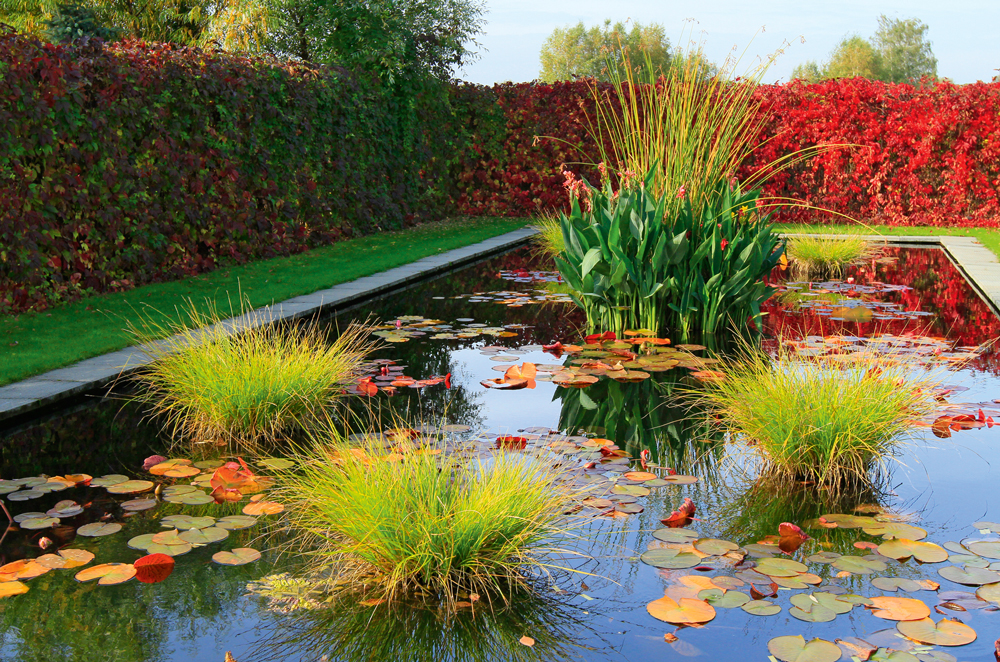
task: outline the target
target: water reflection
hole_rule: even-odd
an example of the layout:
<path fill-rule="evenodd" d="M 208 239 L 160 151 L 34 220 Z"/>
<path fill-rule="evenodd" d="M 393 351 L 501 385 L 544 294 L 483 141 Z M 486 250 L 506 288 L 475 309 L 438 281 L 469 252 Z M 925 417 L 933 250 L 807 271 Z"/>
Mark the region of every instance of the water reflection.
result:
<path fill-rule="evenodd" d="M 581 632 L 593 630 L 593 623 L 583 623 L 581 610 L 558 598 L 533 594 L 512 595 L 508 604 L 479 605 L 449 615 L 424 605 L 364 606 L 344 600 L 335 605 L 275 616 L 271 636 L 258 644 L 249 657 L 250 662 L 274 662 L 288 660 L 336 660 L 346 662 L 419 661 L 436 662 L 468 662 L 545 660 L 554 662 L 579 659 L 592 649 L 581 643 Z M 535 642 L 529 646 L 520 640 L 528 636 Z"/>

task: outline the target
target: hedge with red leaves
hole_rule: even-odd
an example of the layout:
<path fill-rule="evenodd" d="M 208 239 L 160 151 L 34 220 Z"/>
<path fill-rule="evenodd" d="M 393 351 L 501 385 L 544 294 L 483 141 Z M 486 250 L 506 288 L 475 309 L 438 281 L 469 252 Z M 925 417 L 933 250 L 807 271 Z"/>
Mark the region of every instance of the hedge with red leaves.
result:
<path fill-rule="evenodd" d="M 449 185 L 464 148 L 464 114 L 451 112 L 447 88 L 403 99 L 374 79 L 331 68 L 244 58 L 167 45 L 134 42 L 103 46 L 98 42 L 59 47 L 0 30 L 0 313 L 41 307 L 85 293 L 109 291 L 201 272 L 217 265 L 298 252 L 320 244 L 381 229 L 395 229 L 450 210 L 454 193 Z M 488 107 L 495 106 L 486 90 L 465 90 L 465 106 L 486 94 Z"/>
<path fill-rule="evenodd" d="M 795 198 L 872 224 L 1000 227 L 1000 84 L 957 85 L 942 83 L 920 87 L 859 79 L 844 79 L 813 84 L 795 83 L 760 88 L 764 111 L 770 114 L 760 141 L 766 141 L 740 173 L 743 177 L 782 156 L 823 142 L 854 145 L 817 156 L 792 170 L 777 174 L 765 188 L 766 195 Z M 563 163 L 597 163 L 600 152 L 587 131 L 593 118 L 593 99 L 587 82 L 548 84 L 508 84 L 493 86 L 506 118 L 501 150 L 488 150 L 462 175 L 460 205 L 469 213 L 523 215 L 566 204 L 560 171 Z M 779 211 L 778 221 L 833 223 L 844 221 L 835 216 L 797 208 Z M 584 166 L 582 173 L 592 179 L 595 173 Z"/>

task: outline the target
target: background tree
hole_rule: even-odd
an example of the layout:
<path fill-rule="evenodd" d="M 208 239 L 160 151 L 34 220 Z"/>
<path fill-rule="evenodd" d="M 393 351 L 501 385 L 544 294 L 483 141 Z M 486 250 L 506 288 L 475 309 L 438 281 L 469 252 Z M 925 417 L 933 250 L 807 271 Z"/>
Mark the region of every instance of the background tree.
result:
<path fill-rule="evenodd" d="M 813 82 L 829 78 L 858 77 L 897 83 L 908 82 L 917 82 L 923 77 L 937 79 L 937 61 L 932 52 L 930 43 L 926 37 L 928 26 L 917 19 L 891 19 L 883 14 L 879 18 L 879 27 L 871 41 L 856 35 L 845 37 L 831 53 L 829 59 L 821 67 L 812 61 L 796 66 L 791 77 Z"/>
<path fill-rule="evenodd" d="M 545 83 L 585 76 L 604 81 L 609 80 L 608 71 L 609 58 L 620 66 L 626 57 L 640 71 L 645 68 L 647 57 L 655 70 L 666 70 L 670 65 L 673 55 L 662 24 L 654 23 L 644 25 L 634 22 L 630 30 L 623 22 L 613 24 L 607 19 L 602 26 L 594 26 L 588 30 L 582 22 L 565 28 L 556 28 L 543 44 L 540 55 L 541 67 L 539 78 Z"/>
<path fill-rule="evenodd" d="M 932 52 L 931 43 L 926 36 L 929 27 L 916 18 L 904 19 L 891 19 L 883 14 L 879 18 L 879 27 L 874 36 L 873 41 L 880 53 L 883 60 L 884 75 L 882 79 L 895 83 L 917 81 L 924 77 L 937 78 L 937 61 Z"/>
<path fill-rule="evenodd" d="M 112 28 L 105 27 L 99 22 L 91 8 L 73 3 L 59 4 L 57 9 L 51 18 L 44 21 L 46 38 L 53 43 L 76 40 L 85 37 L 98 38 L 109 42 L 118 36 L 118 31 Z"/>

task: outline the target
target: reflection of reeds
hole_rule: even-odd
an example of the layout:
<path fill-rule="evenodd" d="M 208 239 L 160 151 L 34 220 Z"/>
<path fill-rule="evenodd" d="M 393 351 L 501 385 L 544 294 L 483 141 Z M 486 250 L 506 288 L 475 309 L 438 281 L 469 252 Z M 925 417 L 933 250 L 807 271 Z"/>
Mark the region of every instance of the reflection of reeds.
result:
<path fill-rule="evenodd" d="M 700 398 L 735 442 L 762 464 L 762 473 L 837 486 L 857 481 L 864 482 L 879 477 L 896 444 L 932 406 L 927 385 L 914 379 L 906 367 L 893 363 L 870 351 L 838 356 L 836 361 L 819 358 L 796 358 L 780 347 L 776 357 L 747 348 L 740 357 L 724 365 L 721 378 L 710 381 Z"/>
<path fill-rule="evenodd" d="M 264 441 L 273 441 L 291 428 L 306 426 L 327 416 L 327 410 L 353 376 L 373 344 L 366 340 L 368 328 L 354 324 L 331 343 L 325 332 L 315 324 L 296 326 L 281 324 L 250 311 L 237 320 L 243 328 L 232 329 L 215 310 L 201 312 L 191 304 L 179 320 L 162 325 L 149 322 L 136 324 L 131 329 L 153 361 L 136 376 L 141 386 L 137 397 L 165 420 L 175 434 L 194 441 L 231 442 L 238 445 L 252 445 Z"/>
<path fill-rule="evenodd" d="M 786 249 L 794 271 L 799 277 L 839 277 L 846 267 L 863 263 L 881 257 L 881 249 L 869 238 L 859 236 L 845 237 L 819 237 L 797 236 L 789 239 Z"/>
<path fill-rule="evenodd" d="M 291 616 L 277 619 L 272 636 L 258 644 L 250 655 L 250 662 L 274 662 L 292 659 L 327 659 L 348 662 L 484 662 L 488 660 L 547 660 L 556 661 L 576 659 L 586 647 L 580 642 L 580 633 L 594 627 L 580 622 L 577 608 L 537 592 L 514 594 L 506 604 L 489 604 L 481 601 L 457 612 L 442 612 L 419 604 L 367 607 L 345 601 L 323 608 L 297 612 Z M 526 646 L 519 641 L 525 634 L 534 640 L 533 647 Z"/>
<path fill-rule="evenodd" d="M 439 444 L 411 440 L 409 430 L 389 439 L 364 439 L 353 447 L 339 440 L 320 442 L 299 456 L 300 469 L 285 476 L 282 490 L 290 505 L 291 527 L 300 532 L 315 574 L 328 576 L 329 592 L 367 593 L 371 597 L 392 601 L 413 590 L 452 606 L 462 593 L 502 595 L 512 586 L 523 585 L 527 571 L 538 568 L 560 532 L 563 512 L 572 496 L 553 469 L 518 453 L 499 452 L 483 458 L 471 458 Z"/>

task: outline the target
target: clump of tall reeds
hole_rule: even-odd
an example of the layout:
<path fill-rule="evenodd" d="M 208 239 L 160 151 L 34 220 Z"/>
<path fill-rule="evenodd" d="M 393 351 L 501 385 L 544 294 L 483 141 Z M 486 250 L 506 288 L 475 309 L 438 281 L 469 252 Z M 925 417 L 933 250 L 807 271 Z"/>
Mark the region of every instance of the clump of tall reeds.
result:
<path fill-rule="evenodd" d="M 533 239 L 533 245 L 542 256 L 552 258 L 560 254 L 565 247 L 560 218 L 558 214 L 551 213 L 540 215 L 533 223 L 538 232 Z"/>
<path fill-rule="evenodd" d="M 745 349 L 740 357 L 723 366 L 720 378 L 707 383 L 701 399 L 734 441 L 741 444 L 760 460 L 764 474 L 833 485 L 869 482 L 880 474 L 897 445 L 931 407 L 930 389 L 903 367 L 869 353 L 861 353 L 845 361 L 794 357 L 782 350 L 775 357 L 759 351 Z"/>
<path fill-rule="evenodd" d="M 317 323 L 295 324 L 277 323 L 249 311 L 239 318 L 242 328 L 233 328 L 212 308 L 204 312 L 189 304 L 176 322 L 133 324 L 132 333 L 142 344 L 151 361 L 135 375 L 140 387 L 137 398 L 148 405 L 156 416 L 163 417 L 176 437 L 193 441 L 251 445 L 275 440 L 292 429 L 306 427 L 326 418 L 328 409 L 354 377 L 359 365 L 371 348 L 366 327 L 353 324 L 333 342 Z"/>
<path fill-rule="evenodd" d="M 368 440 L 352 446 L 336 438 L 330 443 L 318 443 L 299 457 L 300 469 L 282 478 L 292 528 L 304 534 L 301 539 L 312 566 L 310 576 L 326 576 L 331 593 L 365 594 L 371 599 L 391 601 L 413 591 L 452 606 L 461 593 L 503 595 L 513 587 L 526 585 L 527 572 L 543 563 L 542 557 L 559 536 L 571 493 L 553 470 L 523 454 L 500 451 L 486 458 L 471 458 L 434 447 L 394 446 L 388 450 L 380 440 Z"/>
<path fill-rule="evenodd" d="M 868 238 L 858 236 L 838 237 L 795 236 L 789 238 L 786 249 L 794 273 L 800 277 L 840 277 L 846 267 L 861 264 L 879 257 L 881 253 L 879 246 Z"/>

